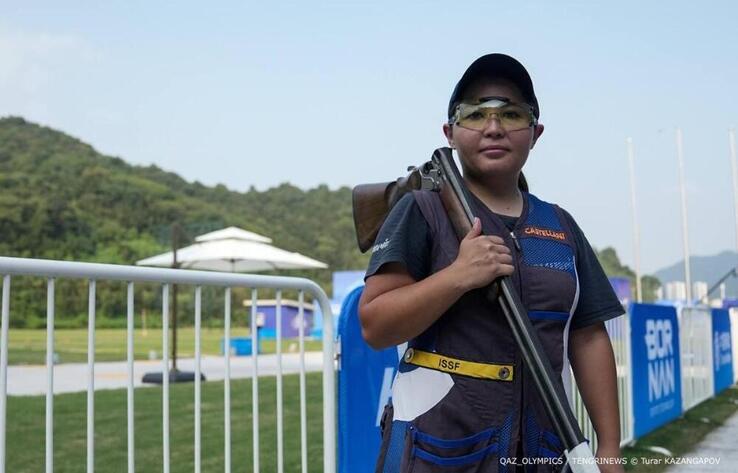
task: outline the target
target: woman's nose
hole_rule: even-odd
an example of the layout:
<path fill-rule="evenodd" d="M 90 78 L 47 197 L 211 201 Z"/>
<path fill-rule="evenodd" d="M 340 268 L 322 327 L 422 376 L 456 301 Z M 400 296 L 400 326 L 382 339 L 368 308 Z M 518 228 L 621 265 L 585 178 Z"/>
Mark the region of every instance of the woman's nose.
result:
<path fill-rule="evenodd" d="M 498 137 L 504 136 L 505 131 L 501 124 L 500 120 L 496 117 L 491 117 L 488 122 L 484 130 L 484 134 L 487 136 L 491 136 Z"/>

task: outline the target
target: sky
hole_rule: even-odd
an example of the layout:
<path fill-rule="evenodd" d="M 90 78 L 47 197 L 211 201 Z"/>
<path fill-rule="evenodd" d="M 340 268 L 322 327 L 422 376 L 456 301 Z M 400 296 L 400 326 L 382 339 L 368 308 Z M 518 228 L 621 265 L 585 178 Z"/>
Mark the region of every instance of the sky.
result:
<path fill-rule="evenodd" d="M 325 183 L 331 188 L 391 180 L 428 159 L 434 149 L 445 144 L 441 129 L 450 92 L 470 62 L 488 52 L 505 52 L 524 62 L 534 81 L 545 131 L 524 169 L 534 194 L 569 210 L 597 249 L 612 245 L 626 264 L 633 265 L 633 238 L 626 138 L 633 138 L 642 271 L 652 272 L 680 260 L 683 254 L 676 138 L 677 127 L 683 131 L 690 255 L 708 255 L 737 248 L 728 129 L 738 123 L 738 3 L 727 1 L 590 1 L 568 2 L 527 1 L 201 2 L 49 2 L 5 0 L 0 17 L 0 116 L 15 115 L 65 132 L 93 145 L 97 150 L 138 165 L 154 164 L 206 185 L 223 184 L 232 190 L 265 189 L 287 182 L 306 189 Z"/>

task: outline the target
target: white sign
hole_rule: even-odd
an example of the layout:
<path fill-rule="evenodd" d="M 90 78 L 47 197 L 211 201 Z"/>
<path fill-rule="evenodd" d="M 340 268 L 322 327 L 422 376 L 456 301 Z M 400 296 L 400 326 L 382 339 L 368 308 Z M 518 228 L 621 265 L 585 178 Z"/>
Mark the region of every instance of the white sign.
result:
<path fill-rule="evenodd" d="M 654 402 L 675 392 L 675 384 L 673 334 L 671 320 L 667 319 L 647 319 L 645 341 L 647 348 L 648 367 L 649 401 Z"/>

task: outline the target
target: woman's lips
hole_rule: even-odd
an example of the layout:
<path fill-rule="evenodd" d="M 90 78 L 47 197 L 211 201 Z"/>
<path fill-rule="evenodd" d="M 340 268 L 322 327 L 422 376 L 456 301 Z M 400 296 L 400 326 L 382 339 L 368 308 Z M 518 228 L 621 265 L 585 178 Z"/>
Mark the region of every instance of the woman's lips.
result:
<path fill-rule="evenodd" d="M 490 158 L 499 158 L 503 156 L 509 152 L 508 148 L 500 146 L 491 146 L 480 149 L 480 154 Z"/>

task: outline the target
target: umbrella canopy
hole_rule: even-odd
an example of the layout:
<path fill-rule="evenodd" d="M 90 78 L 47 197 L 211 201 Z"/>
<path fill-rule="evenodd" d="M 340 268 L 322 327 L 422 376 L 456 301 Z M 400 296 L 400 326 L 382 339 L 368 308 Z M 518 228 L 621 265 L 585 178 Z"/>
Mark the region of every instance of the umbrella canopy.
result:
<path fill-rule="evenodd" d="M 181 268 L 233 272 L 253 272 L 278 269 L 297 269 L 328 268 L 326 264 L 298 253 L 288 251 L 272 246 L 270 238 L 235 227 L 231 227 L 198 236 L 195 244 L 177 250 L 177 261 Z M 173 253 L 172 251 L 137 261 L 136 265 L 171 267 L 173 262 Z"/>

